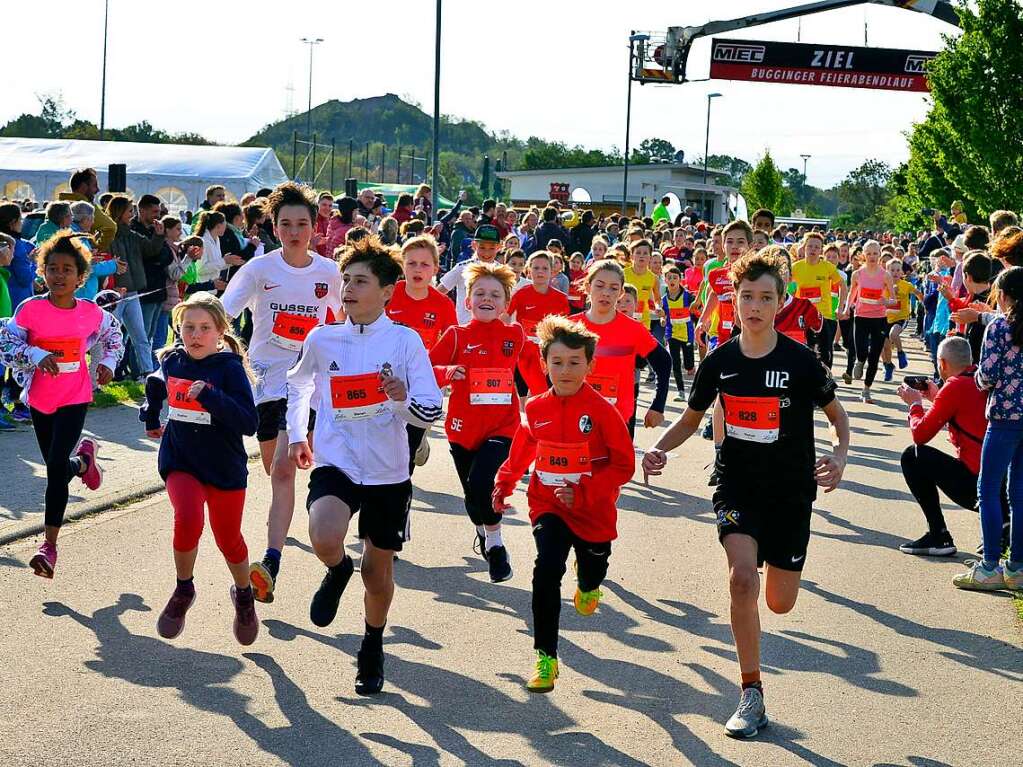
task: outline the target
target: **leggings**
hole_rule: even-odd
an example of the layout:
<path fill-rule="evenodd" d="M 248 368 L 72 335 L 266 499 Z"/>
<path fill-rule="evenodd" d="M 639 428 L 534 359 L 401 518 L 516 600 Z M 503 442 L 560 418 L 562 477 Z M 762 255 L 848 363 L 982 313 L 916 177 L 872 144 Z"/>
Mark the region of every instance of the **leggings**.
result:
<path fill-rule="evenodd" d="M 818 333 L 808 332 L 808 346 L 812 349 L 816 349 L 821 360 L 827 369 L 831 369 L 833 363 L 834 349 L 834 342 L 837 326 L 836 320 L 824 318 L 821 331 Z"/>
<path fill-rule="evenodd" d="M 486 440 L 477 450 L 470 450 L 455 443 L 450 443 L 450 449 L 455 466 L 464 494 L 464 503 L 467 513 L 474 525 L 498 525 L 501 521 L 501 515 L 494 511 L 492 498 L 496 474 L 501 465 L 507 459 L 512 441 L 506 437 L 495 437 Z"/>
<path fill-rule="evenodd" d="M 683 376 L 683 359 L 686 370 L 692 370 L 695 364 L 694 357 L 694 352 L 692 343 L 673 338 L 669 338 L 669 352 L 671 357 L 673 374 L 679 394 L 685 397 L 685 388 Z"/>
<path fill-rule="evenodd" d="M 204 504 L 209 508 L 210 523 L 217 546 L 229 564 L 235 564 L 246 561 L 248 556 L 247 546 L 241 532 L 241 523 L 246 493 L 245 489 L 226 490 L 202 483 L 193 475 L 179 471 L 172 471 L 165 482 L 174 513 L 173 549 L 179 552 L 191 551 L 197 547 L 204 527 Z"/>
<path fill-rule="evenodd" d="M 53 413 L 47 414 L 31 408 L 32 424 L 46 468 L 47 482 L 45 492 L 45 526 L 58 528 L 62 525 L 69 497 L 68 486 L 72 478 L 78 475 L 81 466 L 80 459 L 71 456 L 81 436 L 89 403 L 60 406 Z"/>
<path fill-rule="evenodd" d="M 864 379 L 864 385 L 867 389 L 872 385 L 878 368 L 878 364 L 884 345 L 887 333 L 887 321 L 885 317 L 872 318 L 856 316 L 854 325 L 856 352 L 858 360 L 866 362 L 866 371 Z"/>
<path fill-rule="evenodd" d="M 611 542 L 587 542 L 575 535 L 561 517 L 551 512 L 539 517 L 534 525 L 533 530 L 537 551 L 532 580 L 532 605 L 534 640 L 534 649 L 540 650 L 553 657 L 557 657 L 557 651 L 561 602 L 560 588 L 569 552 L 574 548 L 576 557 L 578 586 L 581 591 L 590 591 L 599 587 L 606 576 L 611 549 Z"/>
<path fill-rule="evenodd" d="M 842 336 L 842 341 L 847 355 L 846 374 L 852 375 L 856 357 L 854 333 L 854 319 L 851 315 L 848 319 L 843 320 L 839 320 Z"/>

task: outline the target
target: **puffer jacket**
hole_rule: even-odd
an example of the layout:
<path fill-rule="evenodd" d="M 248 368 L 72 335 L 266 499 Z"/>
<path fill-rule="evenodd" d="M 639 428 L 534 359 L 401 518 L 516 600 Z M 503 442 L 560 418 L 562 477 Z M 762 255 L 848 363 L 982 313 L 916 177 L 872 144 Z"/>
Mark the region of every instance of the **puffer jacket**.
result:
<path fill-rule="evenodd" d="M 159 258 L 164 244 L 164 237 L 158 234 L 148 239 L 134 231 L 126 224 L 118 224 L 116 234 L 110 246 L 110 253 L 127 264 L 127 271 L 123 274 L 115 276 L 115 287 L 126 289 L 128 293 L 145 291 L 147 283 L 145 261 Z"/>

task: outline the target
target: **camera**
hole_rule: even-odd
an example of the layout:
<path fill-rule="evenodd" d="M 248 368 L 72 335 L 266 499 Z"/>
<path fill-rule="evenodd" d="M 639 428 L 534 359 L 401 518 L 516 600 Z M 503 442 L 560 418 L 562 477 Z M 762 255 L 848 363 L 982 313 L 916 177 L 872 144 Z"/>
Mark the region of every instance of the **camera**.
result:
<path fill-rule="evenodd" d="M 904 377 L 904 382 L 907 387 L 924 392 L 928 391 L 930 378 L 924 375 L 909 375 Z"/>

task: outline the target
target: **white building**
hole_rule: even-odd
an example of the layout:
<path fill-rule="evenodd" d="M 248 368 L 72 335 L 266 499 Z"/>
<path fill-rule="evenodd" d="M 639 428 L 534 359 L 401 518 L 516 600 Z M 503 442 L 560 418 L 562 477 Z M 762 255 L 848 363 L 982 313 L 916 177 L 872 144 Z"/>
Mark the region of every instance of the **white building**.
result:
<path fill-rule="evenodd" d="M 680 208 L 690 205 L 699 210 L 707 210 L 714 223 L 728 221 L 729 195 L 737 192 L 736 188 L 723 184 L 729 174 L 721 169 L 708 168 L 707 183 L 703 184 L 704 174 L 702 166 L 679 163 L 629 165 L 626 213 L 649 215 L 662 197 L 674 195 Z M 552 184 L 568 184 L 570 201 L 582 204 L 601 215 L 621 211 L 624 167 L 612 166 L 534 170 L 500 171 L 497 176 L 512 183 L 507 194 L 518 208 L 543 203 L 552 198 Z"/>

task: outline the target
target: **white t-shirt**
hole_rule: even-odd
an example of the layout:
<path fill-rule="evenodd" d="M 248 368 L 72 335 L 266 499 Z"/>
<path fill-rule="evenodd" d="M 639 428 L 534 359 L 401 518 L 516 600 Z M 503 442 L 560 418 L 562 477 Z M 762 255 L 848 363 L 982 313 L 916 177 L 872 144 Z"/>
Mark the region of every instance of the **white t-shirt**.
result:
<path fill-rule="evenodd" d="M 305 339 L 313 327 L 324 323 L 328 308 L 339 314 L 341 307 L 341 275 L 335 262 L 310 251 L 312 262 L 304 268 L 292 267 L 283 260 L 283 251 L 279 249 L 250 260 L 232 277 L 221 299 L 228 314 L 235 318 L 247 307 L 253 314 L 253 331 L 249 349 L 249 357 L 256 379 L 254 394 L 256 403 L 287 398 L 286 373 L 297 361 Z"/>

